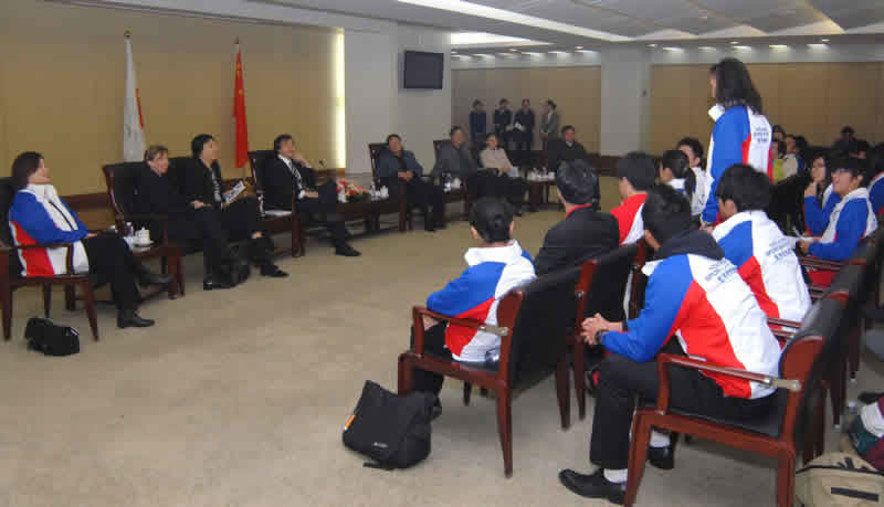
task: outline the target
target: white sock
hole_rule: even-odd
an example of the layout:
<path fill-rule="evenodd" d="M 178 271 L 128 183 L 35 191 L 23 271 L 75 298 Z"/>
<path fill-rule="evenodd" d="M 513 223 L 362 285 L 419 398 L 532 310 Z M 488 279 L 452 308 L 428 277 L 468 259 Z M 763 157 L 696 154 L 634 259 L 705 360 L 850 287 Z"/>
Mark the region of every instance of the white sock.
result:
<path fill-rule="evenodd" d="M 671 440 L 668 434 L 661 433 L 655 430 L 652 430 L 650 440 L 650 447 L 658 448 L 667 447 L 670 445 Z"/>
<path fill-rule="evenodd" d="M 623 483 L 627 481 L 627 475 L 628 469 L 624 468 L 624 469 L 603 469 L 603 475 L 605 479 L 612 483 Z"/>

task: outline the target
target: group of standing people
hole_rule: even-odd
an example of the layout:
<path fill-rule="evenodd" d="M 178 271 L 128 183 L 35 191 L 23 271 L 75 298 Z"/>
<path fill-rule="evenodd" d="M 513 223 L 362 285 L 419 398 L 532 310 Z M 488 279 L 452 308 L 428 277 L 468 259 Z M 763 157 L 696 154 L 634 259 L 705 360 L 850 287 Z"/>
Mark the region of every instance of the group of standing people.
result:
<path fill-rule="evenodd" d="M 539 124 L 535 112 L 531 107 L 530 99 L 522 99 L 520 109 L 512 111 L 508 99 L 501 98 L 493 114 L 491 131 L 495 136 L 499 145 L 505 150 L 513 153 L 513 160 L 519 165 L 526 165 L 531 162 L 530 153 L 533 147 L 535 127 L 539 126 L 538 131 L 545 152 L 549 140 L 559 138 L 560 130 L 560 119 L 556 104 L 552 99 L 548 99 L 543 103 Z M 479 148 L 483 145 L 489 133 L 486 113 L 483 102 L 477 99 L 473 103 L 469 117 L 470 137 L 474 147 Z"/>

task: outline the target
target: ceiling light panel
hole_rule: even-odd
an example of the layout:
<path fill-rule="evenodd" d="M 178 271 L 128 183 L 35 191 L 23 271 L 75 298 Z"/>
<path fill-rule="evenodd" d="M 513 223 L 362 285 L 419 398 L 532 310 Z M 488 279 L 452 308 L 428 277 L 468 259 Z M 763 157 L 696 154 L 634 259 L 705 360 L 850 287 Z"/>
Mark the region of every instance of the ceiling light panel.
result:
<path fill-rule="evenodd" d="M 811 4 L 829 17 L 844 29 L 856 28 L 884 22 L 884 3 L 880 0 L 808 0 Z"/>
<path fill-rule="evenodd" d="M 611 10 L 590 8 L 579 3 L 575 0 L 543 0 L 532 2 L 514 2 L 510 0 L 471 0 L 481 4 L 503 9 L 514 9 L 518 8 L 520 12 L 557 21 L 583 26 L 591 29 L 614 33 L 627 37 L 636 37 L 655 29 L 641 21 Z"/>
<path fill-rule="evenodd" d="M 696 35 L 705 32 L 723 29 L 735 25 L 733 21 L 698 8 L 687 0 L 655 0 L 651 2 L 644 0 L 569 0 L 570 2 L 592 8 L 598 11 L 614 11 L 627 16 L 634 20 L 640 20 L 649 28 L 649 32 L 665 29 L 675 29 Z"/>
<path fill-rule="evenodd" d="M 720 15 L 754 27 L 764 32 L 768 32 L 806 25 L 826 20 L 826 16 L 815 9 L 804 0 L 687 0 Z"/>

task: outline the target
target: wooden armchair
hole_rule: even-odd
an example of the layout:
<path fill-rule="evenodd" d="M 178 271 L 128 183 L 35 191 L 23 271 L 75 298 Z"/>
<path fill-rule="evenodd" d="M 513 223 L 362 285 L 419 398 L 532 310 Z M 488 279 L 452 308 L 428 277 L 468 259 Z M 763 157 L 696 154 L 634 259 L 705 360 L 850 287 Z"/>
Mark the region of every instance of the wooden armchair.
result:
<path fill-rule="evenodd" d="M 268 213 L 263 211 L 263 205 L 261 209 L 264 214 L 264 224 L 269 233 L 291 232 L 291 242 L 289 248 L 277 248 L 275 253 L 290 252 L 293 257 L 305 255 L 305 225 L 297 211 L 296 202 L 296 196 L 292 195 L 291 212 L 287 213 L 279 212 Z M 264 191 L 260 177 L 261 173 L 260 169 L 267 159 L 277 155 L 274 150 L 258 150 L 248 152 L 249 162 L 257 196 L 260 202 L 263 202 L 263 195 Z"/>
<path fill-rule="evenodd" d="M 113 164 L 109 164 L 102 167 L 109 199 L 113 208 L 117 231 L 121 234 L 125 234 L 125 223 L 132 222 L 136 228 L 143 226 L 149 228 L 153 224 L 158 222 L 162 224 L 162 235 L 160 240 L 146 248 L 133 248 L 133 254 L 140 259 L 160 258 L 161 264 L 161 271 L 172 275 L 172 282 L 165 288 L 170 300 L 185 293 L 185 280 L 182 265 L 182 250 L 180 246 L 169 242 L 168 235 L 168 216 L 162 215 L 135 213 L 135 196 L 139 172 L 145 164 L 140 162 L 124 162 Z M 159 292 L 154 292 L 147 295 L 154 295 Z"/>
<path fill-rule="evenodd" d="M 780 357 L 780 377 L 772 377 L 744 370 L 717 366 L 690 357 L 659 354 L 657 361 L 660 386 L 655 406 L 638 409 L 633 420 L 627 487 L 625 505 L 635 504 L 645 465 L 652 427 L 694 436 L 778 459 L 777 504 L 781 507 L 791 507 L 793 503 L 794 478 L 797 447 L 796 442 L 802 442 L 806 459 L 812 455 L 804 443 L 809 411 L 814 409 L 813 398 L 818 395 L 818 371 L 827 357 L 821 353 L 825 342 L 835 334 L 842 317 L 842 307 L 839 301 L 826 299 L 818 302 L 799 333 L 787 344 Z M 775 405 L 767 416 L 757 420 L 745 421 L 732 421 L 713 418 L 699 414 L 686 413 L 670 407 L 671 391 L 669 371 L 672 366 L 699 370 L 751 381 L 777 388 Z"/>
<path fill-rule="evenodd" d="M 633 319 L 637 317 L 644 305 L 644 295 L 648 277 L 641 272 L 645 264 L 651 256 L 651 250 L 644 239 L 640 239 L 636 244 L 638 249 L 634 258 L 632 269 L 632 280 L 629 286 L 628 318 Z"/>
<path fill-rule="evenodd" d="M 625 246 L 583 263 L 580 268 L 580 276 L 574 290 L 576 299 L 576 309 L 573 321 L 573 329 L 568 335 L 568 342 L 572 350 L 572 365 L 575 388 L 578 405 L 578 415 L 581 420 L 585 418 L 586 406 L 586 347 L 580 334 L 583 320 L 599 312 L 606 320 L 615 322 L 625 320 L 622 302 L 625 294 L 629 277 L 640 249 L 638 243 Z"/>
<path fill-rule="evenodd" d="M 64 285 L 67 297 L 67 308 L 74 310 L 73 289 L 79 286 L 83 295 L 84 304 L 94 340 L 99 338 L 93 289 L 88 273 L 76 274 L 73 269 L 73 243 L 26 246 L 15 246 L 9 226 L 8 213 L 16 191 L 10 178 L 1 178 L 0 183 L 0 243 L 0 303 L 2 307 L 4 339 L 8 341 L 11 337 L 13 298 L 13 291 L 19 287 L 34 286 L 41 286 L 43 290 L 44 314 L 48 318 L 50 314 L 52 285 Z M 66 248 L 66 274 L 49 277 L 21 277 L 22 267 L 19 256 L 20 252 L 32 249 L 42 249 L 47 248 Z"/>
<path fill-rule="evenodd" d="M 538 279 L 522 289 L 515 289 L 502 298 L 498 306 L 496 327 L 486 326 L 483 322 L 447 317 L 420 307 L 413 308 L 413 321 L 415 337 L 414 348 L 399 355 L 399 394 L 409 393 L 413 388 L 412 373 L 414 368 L 430 371 L 490 390 L 495 391 L 498 415 L 498 429 L 503 453 L 505 477 L 511 477 L 513 468 L 511 412 L 511 401 L 513 394 L 531 387 L 554 372 L 562 428 L 566 429 L 570 424 L 570 404 L 566 336 L 570 330 L 574 307 L 573 289 L 577 274 L 576 270 L 570 275 L 550 274 Z M 501 336 L 500 360 L 496 366 L 471 365 L 441 358 L 425 353 L 422 317 L 426 315 L 448 323 L 491 332 Z M 571 306 L 561 303 L 571 300 Z"/>

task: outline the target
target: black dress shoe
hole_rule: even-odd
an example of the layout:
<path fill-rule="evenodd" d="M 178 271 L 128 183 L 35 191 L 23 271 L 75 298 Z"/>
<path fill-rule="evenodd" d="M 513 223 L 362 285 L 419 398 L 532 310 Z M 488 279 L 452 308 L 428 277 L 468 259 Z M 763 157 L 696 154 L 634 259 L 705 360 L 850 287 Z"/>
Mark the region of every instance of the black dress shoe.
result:
<path fill-rule="evenodd" d="M 597 471 L 590 475 L 581 474 L 569 469 L 562 470 L 559 474 L 559 480 L 569 490 L 581 496 L 589 498 L 604 498 L 613 503 L 621 505 L 624 503 L 626 488 L 626 483 L 614 483 L 607 480 L 603 474 L 603 469 L 599 468 Z"/>
<path fill-rule="evenodd" d="M 336 255 L 344 256 L 349 257 L 353 257 L 360 256 L 361 253 L 348 244 L 346 244 L 336 247 L 335 252 Z"/>
<path fill-rule="evenodd" d="M 233 287 L 233 285 L 229 283 L 222 281 L 212 277 L 204 278 L 203 285 L 203 289 L 206 291 L 218 289 L 227 289 Z"/>
<path fill-rule="evenodd" d="M 649 447 L 647 457 L 650 464 L 658 469 L 667 470 L 672 470 L 674 467 L 674 445 L 670 444 L 669 446 L 663 447 Z"/>
<path fill-rule="evenodd" d="M 275 278 L 281 278 L 289 276 L 287 273 L 274 264 L 270 263 L 265 263 L 260 267 L 261 275 L 263 276 Z"/>
<path fill-rule="evenodd" d="M 170 274 L 166 274 L 154 273 L 144 268 L 142 271 L 138 273 L 137 278 L 138 284 L 142 287 L 146 287 L 154 285 L 166 285 L 172 282 L 173 278 Z"/>
<path fill-rule="evenodd" d="M 119 328 L 138 327 L 149 327 L 154 325 L 156 321 L 140 317 L 134 309 L 128 310 L 119 310 L 117 318 L 117 323 Z"/>

